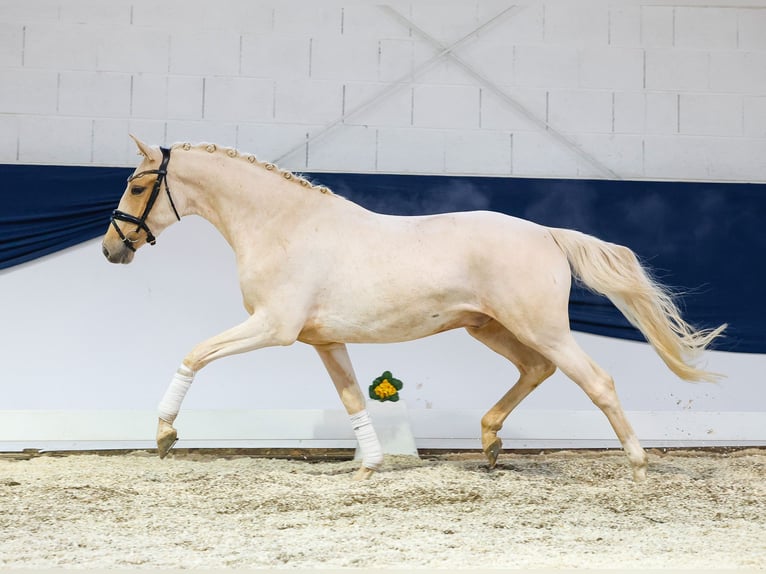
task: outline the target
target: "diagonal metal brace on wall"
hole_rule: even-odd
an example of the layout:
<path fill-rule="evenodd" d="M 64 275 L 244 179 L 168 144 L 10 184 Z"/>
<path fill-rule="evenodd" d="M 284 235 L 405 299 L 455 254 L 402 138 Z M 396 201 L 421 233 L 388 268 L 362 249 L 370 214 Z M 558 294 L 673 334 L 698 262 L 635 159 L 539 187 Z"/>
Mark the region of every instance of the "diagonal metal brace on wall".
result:
<path fill-rule="evenodd" d="M 487 89 L 496 95 L 507 105 L 547 133 L 555 140 L 585 161 L 604 175 L 613 179 L 621 179 L 616 173 L 553 127 L 550 123 L 536 116 L 511 96 L 505 92 L 485 76 L 478 72 L 451 50 L 445 52 L 444 47 L 440 42 L 390 6 L 378 6 L 387 13 L 438 49 L 440 58 L 444 56 L 450 58 L 472 77 L 478 81 Z"/>
<path fill-rule="evenodd" d="M 509 6 L 475 29 L 448 46 L 439 45 L 439 52 L 431 58 L 387 86 L 367 100 L 348 111 L 335 120 L 327 124 L 303 141 L 293 147 L 274 160 L 278 164 L 296 152 L 307 147 L 312 142 L 322 137 L 349 118 L 367 109 L 376 103 L 401 89 L 411 85 L 417 76 L 427 71 L 448 55 L 481 32 L 495 24 L 502 18 L 512 13 L 520 10 L 520 6 Z"/>

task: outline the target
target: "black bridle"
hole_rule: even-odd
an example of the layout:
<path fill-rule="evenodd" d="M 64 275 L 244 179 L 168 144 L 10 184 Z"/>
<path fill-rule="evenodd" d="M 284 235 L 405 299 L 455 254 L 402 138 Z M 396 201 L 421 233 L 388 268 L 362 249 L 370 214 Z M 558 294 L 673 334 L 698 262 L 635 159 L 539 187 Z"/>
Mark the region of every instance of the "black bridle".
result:
<path fill-rule="evenodd" d="M 130 176 L 127 181 L 130 182 L 145 175 L 152 174 L 157 174 L 157 178 L 143 212 L 139 218 L 119 210 L 115 209 L 111 216 L 110 221 L 125 245 L 132 251 L 136 251 L 132 241 L 126 236 L 115 221 L 122 221 L 136 225 L 136 233 L 140 230 L 145 231 L 147 243 L 153 245 L 157 242 L 146 222 L 148 216 L 155 203 L 160 191 L 163 182 L 172 208 L 178 220 L 180 221 L 180 217 L 173 201 L 167 181 L 167 169 L 170 158 L 171 149 L 160 147 L 163 156 L 159 168 L 155 170 L 148 170 L 137 173 Z"/>

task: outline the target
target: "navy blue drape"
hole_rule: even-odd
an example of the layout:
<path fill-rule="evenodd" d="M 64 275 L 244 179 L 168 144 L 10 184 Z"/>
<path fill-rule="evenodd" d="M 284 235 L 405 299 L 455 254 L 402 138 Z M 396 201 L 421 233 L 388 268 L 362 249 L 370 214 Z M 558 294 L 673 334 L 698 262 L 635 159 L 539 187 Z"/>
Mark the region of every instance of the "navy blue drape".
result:
<path fill-rule="evenodd" d="M 367 208 L 383 213 L 407 215 L 485 209 L 503 212 L 550 226 L 572 228 L 633 248 L 662 282 L 686 293 L 681 301 L 686 319 L 698 327 L 714 327 L 726 321 L 730 325 L 727 336 L 716 345 L 717 349 L 740 352 L 766 353 L 766 265 L 763 254 L 766 240 L 760 226 L 766 218 L 766 184 L 753 184 L 656 182 L 366 174 L 304 174 Z M 0 180 L 3 184 L 0 218 L 0 270 L 97 237 L 105 232 L 110 212 L 116 207 L 131 169 L 117 168 L 0 165 Z M 644 340 L 607 299 L 575 286 L 570 299 L 571 324 L 574 330 L 627 339 Z"/>

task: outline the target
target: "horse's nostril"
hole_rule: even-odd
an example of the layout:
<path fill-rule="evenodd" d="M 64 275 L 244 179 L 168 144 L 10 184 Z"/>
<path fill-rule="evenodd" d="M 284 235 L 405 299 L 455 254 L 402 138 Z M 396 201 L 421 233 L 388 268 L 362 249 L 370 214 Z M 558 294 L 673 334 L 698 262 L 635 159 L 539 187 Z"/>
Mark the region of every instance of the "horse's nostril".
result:
<path fill-rule="evenodd" d="M 109 252 L 106 246 L 102 245 L 102 251 L 103 255 L 107 258 L 109 257 Z"/>

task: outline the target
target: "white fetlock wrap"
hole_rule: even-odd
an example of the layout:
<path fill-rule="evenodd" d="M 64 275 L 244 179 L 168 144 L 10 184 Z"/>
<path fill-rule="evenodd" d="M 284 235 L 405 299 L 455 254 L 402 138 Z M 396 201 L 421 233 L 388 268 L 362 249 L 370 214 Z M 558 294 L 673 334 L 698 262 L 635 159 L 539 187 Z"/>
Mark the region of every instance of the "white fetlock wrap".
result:
<path fill-rule="evenodd" d="M 159 417 L 167 422 L 172 424 L 178 414 L 182 402 L 194 379 L 194 372 L 186 366 L 182 364 L 174 375 L 172 380 L 166 392 L 158 406 Z"/>
<path fill-rule="evenodd" d="M 383 459 L 383 451 L 380 443 L 371 421 L 367 410 L 366 409 L 349 416 L 358 441 L 362 456 L 362 465 L 367 468 L 372 470 L 376 470 L 382 465 Z"/>

